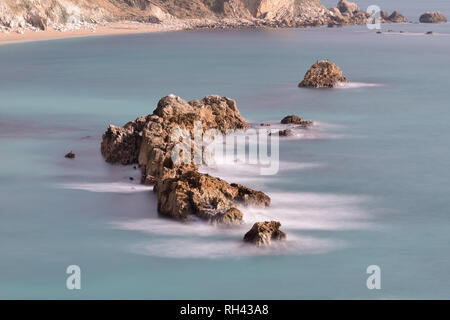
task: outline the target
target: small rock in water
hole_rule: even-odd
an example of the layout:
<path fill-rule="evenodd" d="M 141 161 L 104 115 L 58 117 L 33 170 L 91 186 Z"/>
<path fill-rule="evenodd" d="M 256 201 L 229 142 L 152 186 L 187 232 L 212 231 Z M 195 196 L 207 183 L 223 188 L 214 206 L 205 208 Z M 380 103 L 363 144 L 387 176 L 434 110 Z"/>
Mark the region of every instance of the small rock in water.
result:
<path fill-rule="evenodd" d="M 299 85 L 299 87 L 322 88 L 331 88 L 336 86 L 340 83 L 345 82 L 349 82 L 343 74 L 341 69 L 337 65 L 331 61 L 326 60 L 322 60 L 315 63 L 307 72 L 304 77 L 304 79 Z"/>
<path fill-rule="evenodd" d="M 245 242 L 249 242 L 254 244 L 258 247 L 268 246 L 274 241 L 282 241 L 286 240 L 286 234 L 278 229 L 281 227 L 281 223 L 276 221 L 267 221 L 265 222 L 259 222 L 255 223 L 250 231 L 245 234 L 244 239 Z"/>
<path fill-rule="evenodd" d="M 64 158 L 73 159 L 76 157 L 75 153 L 73 153 L 72 151 L 68 153 L 64 156 L 66 157 Z"/>
<path fill-rule="evenodd" d="M 295 124 L 299 125 L 303 127 L 307 127 L 313 125 L 314 122 L 311 120 L 306 120 L 296 115 L 290 115 L 288 116 L 287 116 L 281 120 L 281 124 Z"/>
<path fill-rule="evenodd" d="M 429 31 L 425 33 L 428 35 L 432 35 L 435 33 L 433 31 Z"/>
<path fill-rule="evenodd" d="M 382 34 L 382 32 L 380 31 L 375 32 L 378 34 Z"/>
<path fill-rule="evenodd" d="M 278 131 L 278 135 L 281 137 L 293 136 L 294 135 L 292 130 L 288 129 L 284 129 L 286 130 L 282 130 Z M 270 136 L 274 133 L 270 133 L 269 136 Z"/>
<path fill-rule="evenodd" d="M 133 177 L 129 177 L 130 182 L 131 181 L 134 181 L 134 178 Z"/>

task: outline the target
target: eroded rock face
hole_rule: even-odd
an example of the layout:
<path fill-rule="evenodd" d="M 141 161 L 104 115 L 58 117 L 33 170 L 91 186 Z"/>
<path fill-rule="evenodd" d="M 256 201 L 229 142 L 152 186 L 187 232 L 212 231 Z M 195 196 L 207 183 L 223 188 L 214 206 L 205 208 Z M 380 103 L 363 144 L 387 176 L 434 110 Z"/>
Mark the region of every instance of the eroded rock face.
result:
<path fill-rule="evenodd" d="M 142 138 L 137 130 L 130 126 L 121 127 L 110 125 L 103 136 L 101 147 L 101 152 L 107 162 L 112 163 L 118 163 L 125 165 L 136 163 L 137 161 Z"/>
<path fill-rule="evenodd" d="M 216 214 L 211 220 L 211 222 L 215 225 L 224 226 L 228 226 L 239 225 L 243 223 L 243 216 L 242 212 L 238 209 L 233 207 L 225 211 L 226 212 Z"/>
<path fill-rule="evenodd" d="M 174 177 L 161 180 L 156 186 L 156 190 L 158 197 L 158 211 L 162 214 L 178 220 L 185 220 L 189 219 L 190 215 L 195 215 L 200 218 L 206 220 L 217 220 L 220 215 L 239 204 L 245 206 L 251 206 L 266 207 L 270 205 L 270 198 L 262 192 L 258 191 L 236 184 L 230 184 L 223 180 L 194 170 L 190 170 L 180 175 Z"/>
<path fill-rule="evenodd" d="M 251 230 L 246 233 L 244 237 L 244 241 L 247 242 L 252 243 L 259 247 L 268 246 L 274 241 L 282 241 L 286 240 L 286 234 L 280 230 L 281 223 L 276 221 L 268 221 L 264 222 L 258 222 L 254 224 Z"/>
<path fill-rule="evenodd" d="M 266 207 L 270 205 L 270 198 L 262 192 L 258 191 L 236 184 L 231 184 L 221 179 L 198 172 L 197 163 L 191 162 L 193 155 L 187 155 L 187 163 L 174 163 L 172 152 L 180 140 L 174 141 L 174 134 L 181 128 L 191 136 L 182 139 L 181 143 L 189 145 L 201 155 L 203 150 L 193 143 L 194 133 L 201 134 L 210 129 L 216 129 L 221 133 L 225 133 L 229 130 L 246 130 L 249 126 L 245 119 L 241 116 L 234 100 L 225 97 L 213 96 L 208 96 L 201 100 L 195 100 L 188 102 L 174 95 L 170 95 L 161 99 L 152 115 L 142 117 L 128 123 L 123 127 L 110 126 L 104 135 L 101 148 L 106 161 L 112 163 L 126 164 L 139 163 L 142 171 L 142 184 L 156 185 L 154 189 L 158 197 L 158 210 L 160 214 L 179 220 L 187 220 L 192 215 L 218 223 L 239 220 L 236 211 L 227 212 L 237 205 Z"/>
<path fill-rule="evenodd" d="M 290 115 L 288 116 L 287 116 L 281 120 L 281 124 L 294 124 L 306 127 L 313 125 L 314 122 L 311 120 L 306 120 L 296 115 Z"/>
<path fill-rule="evenodd" d="M 420 16 L 420 17 L 419 21 L 422 23 L 440 23 L 447 22 L 447 20 L 445 16 L 442 13 L 438 12 L 427 12 Z"/>
<path fill-rule="evenodd" d="M 305 75 L 304 79 L 299 85 L 299 87 L 325 88 L 334 87 L 343 82 L 349 82 L 343 74 L 341 69 L 334 63 L 327 60 L 323 60 L 316 63 L 309 69 Z"/>

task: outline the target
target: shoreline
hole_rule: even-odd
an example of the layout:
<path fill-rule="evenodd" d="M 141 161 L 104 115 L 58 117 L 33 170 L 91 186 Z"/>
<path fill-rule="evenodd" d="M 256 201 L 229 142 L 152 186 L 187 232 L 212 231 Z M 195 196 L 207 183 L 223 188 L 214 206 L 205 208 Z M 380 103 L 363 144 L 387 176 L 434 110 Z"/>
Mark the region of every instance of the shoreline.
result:
<path fill-rule="evenodd" d="M 112 23 L 104 25 L 96 25 L 95 28 L 83 28 L 61 31 L 50 28 L 44 31 L 40 31 L 26 30 L 22 33 L 13 32 L 5 33 L 0 33 L 0 45 L 40 41 L 45 41 L 63 39 L 112 35 L 149 33 L 162 32 L 179 31 L 185 29 L 185 28 L 179 25 L 168 25 L 152 24 L 128 22 L 120 22 L 118 23 Z"/>

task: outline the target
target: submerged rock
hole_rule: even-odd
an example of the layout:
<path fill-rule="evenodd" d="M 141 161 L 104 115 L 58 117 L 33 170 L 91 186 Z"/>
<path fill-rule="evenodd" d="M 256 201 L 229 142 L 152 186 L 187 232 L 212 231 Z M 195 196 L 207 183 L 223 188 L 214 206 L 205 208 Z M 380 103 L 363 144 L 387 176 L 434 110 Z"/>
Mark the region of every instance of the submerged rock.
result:
<path fill-rule="evenodd" d="M 66 157 L 64 158 L 73 159 L 76 157 L 75 153 L 73 153 L 72 151 L 68 153 L 64 156 Z"/>
<path fill-rule="evenodd" d="M 422 23 L 436 23 L 447 22 L 447 20 L 445 16 L 442 13 L 438 12 L 427 12 L 420 16 L 420 17 L 419 21 Z"/>
<path fill-rule="evenodd" d="M 279 136 L 284 137 L 293 136 L 294 134 L 292 130 L 290 129 L 284 129 L 286 130 L 281 130 L 278 132 Z"/>
<path fill-rule="evenodd" d="M 343 74 L 341 69 L 337 65 L 331 61 L 326 60 L 322 60 L 317 62 L 309 69 L 305 75 L 304 79 L 299 85 L 299 87 L 324 88 L 329 88 L 334 87 L 343 82 L 349 82 Z"/>
<path fill-rule="evenodd" d="M 268 246 L 274 241 L 282 241 L 286 240 L 286 234 L 280 230 L 281 223 L 276 221 L 268 221 L 264 222 L 258 222 L 253 225 L 252 229 L 245 234 L 244 239 L 245 242 L 249 242 L 254 244 L 258 247 Z"/>

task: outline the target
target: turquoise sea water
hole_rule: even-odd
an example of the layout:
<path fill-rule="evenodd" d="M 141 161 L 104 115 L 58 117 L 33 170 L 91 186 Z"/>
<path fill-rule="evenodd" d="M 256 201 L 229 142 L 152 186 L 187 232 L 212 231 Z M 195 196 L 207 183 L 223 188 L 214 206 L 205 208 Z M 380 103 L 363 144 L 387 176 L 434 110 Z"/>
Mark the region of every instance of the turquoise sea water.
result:
<path fill-rule="evenodd" d="M 323 298 L 330 299 L 449 298 L 450 238 L 448 140 L 450 135 L 449 80 L 450 25 L 419 25 L 409 24 L 382 27 L 409 33 L 376 34 L 362 26 L 328 29 L 201 31 L 101 37 L 28 43 L 0 46 L 0 298 L 77 298 L 230 299 L 284 299 Z M 105 165 L 99 151 L 101 135 L 109 123 L 120 124 L 153 111 L 159 98 L 170 93 L 192 100 L 213 93 L 235 98 L 243 116 L 255 123 L 280 120 L 285 115 L 294 113 L 319 122 L 316 127 L 292 139 L 281 140 L 281 171 L 275 176 L 261 176 L 224 167 L 216 174 L 262 190 L 272 195 L 273 207 L 267 211 L 245 210 L 246 225 L 234 231 L 222 231 L 204 224 L 186 225 L 158 218 L 154 193 L 128 178 L 140 176 L 133 168 Z M 263 218 L 280 219 L 289 238 L 287 247 L 275 251 L 253 250 L 242 246 L 240 240 L 252 223 Z M 330 90 L 298 89 L 297 84 L 312 63 L 324 57 L 335 61 L 355 86 Z M 82 269 L 82 291 L 66 290 L 66 268 L 74 263 Z M 370 265 L 380 265 L 382 272 L 382 290 L 368 290 L 366 268 Z M 72 150 L 78 155 L 74 161 L 64 159 L 64 154 Z M 423 35 L 430 30 L 437 32 L 433 37 Z"/>

